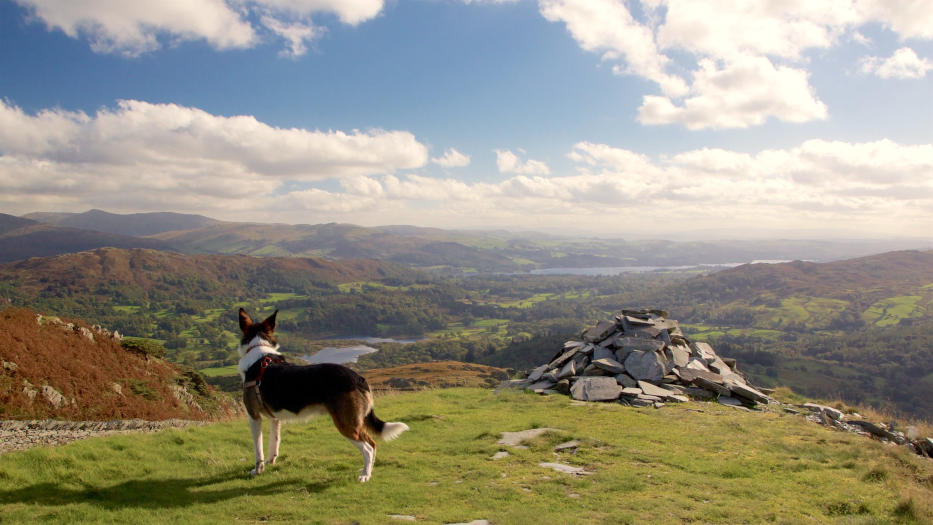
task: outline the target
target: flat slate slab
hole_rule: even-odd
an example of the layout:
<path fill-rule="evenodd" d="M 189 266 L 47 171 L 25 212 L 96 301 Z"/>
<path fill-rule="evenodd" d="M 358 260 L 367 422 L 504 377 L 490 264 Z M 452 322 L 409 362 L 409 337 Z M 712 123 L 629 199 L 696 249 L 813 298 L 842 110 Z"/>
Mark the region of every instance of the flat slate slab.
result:
<path fill-rule="evenodd" d="M 625 369 L 623 365 L 614 359 L 609 357 L 605 358 L 592 360 L 592 364 L 613 374 L 620 374 L 625 372 Z"/>
<path fill-rule="evenodd" d="M 621 389 L 614 377 L 593 376 L 591 377 L 583 377 L 577 380 L 571 388 L 571 394 L 574 399 L 585 401 L 612 401 L 619 398 Z"/>
<path fill-rule="evenodd" d="M 576 476 L 593 474 L 580 467 L 574 467 L 574 466 L 550 462 L 540 462 L 539 466 L 552 469 L 556 471 Z"/>
<path fill-rule="evenodd" d="M 542 427 L 543 428 L 538 428 L 514 432 L 501 432 L 502 438 L 496 443 L 502 445 L 515 447 L 521 445 L 522 442 L 535 438 L 547 432 L 551 431 L 560 432 L 560 430 L 552 428 Z"/>
<path fill-rule="evenodd" d="M 633 351 L 625 360 L 624 365 L 626 372 L 632 377 L 637 380 L 657 381 L 661 380 L 667 371 L 667 362 L 658 352 L 650 351 Z"/>

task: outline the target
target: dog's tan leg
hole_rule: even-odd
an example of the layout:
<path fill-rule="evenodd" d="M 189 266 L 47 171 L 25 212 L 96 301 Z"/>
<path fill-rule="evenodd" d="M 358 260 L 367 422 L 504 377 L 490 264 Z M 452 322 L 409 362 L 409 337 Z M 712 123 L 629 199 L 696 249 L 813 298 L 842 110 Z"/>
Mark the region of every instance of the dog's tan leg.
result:
<path fill-rule="evenodd" d="M 264 468 L 264 460 L 262 442 L 263 438 L 262 433 L 262 419 L 257 419 L 249 418 L 250 427 L 253 439 L 256 463 L 255 468 L 250 472 L 250 476 L 255 476 L 263 472 Z"/>
<path fill-rule="evenodd" d="M 270 419 L 270 434 L 268 448 L 268 459 L 267 463 L 271 465 L 275 464 L 279 451 L 282 421 L 279 419 Z"/>
<path fill-rule="evenodd" d="M 350 440 L 361 452 L 364 458 L 364 466 L 359 475 L 358 481 L 365 482 L 371 478 L 376 452 L 376 445 L 374 440 L 367 432 L 364 425 L 364 417 L 368 410 L 365 398 L 361 395 L 354 396 L 350 395 L 340 400 L 332 407 L 327 408 L 337 428 L 342 435 Z"/>

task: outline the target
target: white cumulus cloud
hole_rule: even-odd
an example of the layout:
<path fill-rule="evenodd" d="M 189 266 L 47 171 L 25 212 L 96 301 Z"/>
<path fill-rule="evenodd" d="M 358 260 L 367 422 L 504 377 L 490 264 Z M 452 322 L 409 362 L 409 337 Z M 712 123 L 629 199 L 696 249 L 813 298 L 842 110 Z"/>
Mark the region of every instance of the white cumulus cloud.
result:
<path fill-rule="evenodd" d="M 471 159 L 469 155 L 464 154 L 453 148 L 448 148 L 442 156 L 431 158 L 431 162 L 432 162 L 446 168 L 465 167 L 470 165 Z"/>
<path fill-rule="evenodd" d="M 427 148 L 409 132 L 378 130 L 327 131 L 273 127 L 247 115 L 227 117 L 210 114 L 197 108 L 125 99 L 114 108 L 105 108 L 92 115 L 60 110 L 46 110 L 33 115 L 0 100 L 0 176 L 4 189 L 10 188 L 6 204 L 25 205 L 14 201 L 20 196 L 51 198 L 57 196 L 99 207 L 118 202 L 119 209 L 136 206 L 153 210 L 152 203 L 169 203 L 188 209 L 204 206 L 222 210 L 234 205 L 252 209 L 257 205 L 256 196 L 269 195 L 283 185 L 384 174 L 425 166 L 428 160 Z"/>
<path fill-rule="evenodd" d="M 668 97 L 648 95 L 644 97 L 638 118 L 643 124 L 660 124 L 681 123 L 689 129 L 716 128 L 742 128 L 762 124 L 770 117 L 790 122 L 803 122 L 827 118 L 827 107 L 816 96 L 808 81 L 808 75 L 805 70 L 782 66 L 775 67 L 767 57 L 740 57 L 720 67 L 711 59 L 701 60 L 689 93 L 680 104 Z"/>
<path fill-rule="evenodd" d="M 751 2 L 739 0 L 537 0 L 541 16 L 552 22 L 562 22 L 581 48 L 597 54 L 617 72 L 639 76 L 657 84 L 661 93 L 645 94 L 637 119 L 644 124 L 681 124 L 691 129 L 743 128 L 762 124 L 771 118 L 788 122 L 806 122 L 827 117 L 827 108 L 809 82 L 809 55 L 813 50 L 827 50 L 847 42 L 866 42 L 859 28 L 878 23 L 902 38 L 933 39 L 933 10 L 928 2 L 893 2 L 882 0 L 821 0 L 782 2 Z M 862 62 L 862 68 L 885 78 L 918 78 L 931 68 L 927 61 L 901 50 L 886 61 L 872 57 Z"/>
<path fill-rule="evenodd" d="M 536 160 L 530 159 L 523 161 L 516 154 L 510 150 L 494 150 L 497 156 L 497 166 L 500 173 L 510 173 L 530 175 L 546 175 L 550 173 L 550 170 L 546 163 Z"/>
<path fill-rule="evenodd" d="M 872 56 L 863 58 L 861 62 L 861 72 L 874 74 L 882 78 L 917 79 L 925 77 L 927 72 L 933 70 L 933 62 L 928 59 L 919 57 L 914 50 L 908 47 L 898 48 L 889 58 L 881 58 Z"/>
<path fill-rule="evenodd" d="M 285 41 L 287 55 L 296 56 L 305 53 L 307 42 L 321 33 L 311 20 L 311 16 L 321 13 L 335 15 L 342 23 L 354 25 L 376 17 L 383 9 L 383 0 L 196 0 L 151 2 L 142 0 L 84 0 L 79 2 L 70 0 L 13 0 L 30 9 L 34 18 L 40 20 L 50 29 L 60 30 L 72 38 L 86 38 L 95 52 L 136 56 L 159 49 L 167 43 L 203 40 L 216 49 L 249 48 L 260 44 L 264 29 Z"/>

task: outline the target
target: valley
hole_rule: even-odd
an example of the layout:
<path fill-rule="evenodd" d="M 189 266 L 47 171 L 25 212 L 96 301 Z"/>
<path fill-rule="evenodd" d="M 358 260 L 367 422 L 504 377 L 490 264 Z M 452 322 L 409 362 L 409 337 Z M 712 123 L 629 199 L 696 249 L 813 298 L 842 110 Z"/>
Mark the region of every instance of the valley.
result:
<path fill-rule="evenodd" d="M 501 233 L 470 234 L 417 228 L 388 227 L 383 230 L 338 225 L 300 226 L 234 224 L 178 214 L 149 214 L 129 219 L 104 212 L 29 216 L 56 222 L 47 227 L 96 227 L 110 235 L 146 234 L 138 239 L 189 239 L 193 243 L 170 250 L 106 247 L 0 264 L 0 300 L 12 305 L 82 319 L 164 347 L 168 360 L 200 370 L 213 384 L 234 390 L 237 334 L 234 313 L 239 306 L 263 316 L 278 308 L 280 342 L 290 357 L 310 356 L 326 347 L 342 348 L 362 344 L 347 337 L 410 338 L 416 342 L 367 342 L 378 351 L 359 356 L 353 366 L 364 369 L 452 359 L 519 370 L 534 366 L 580 330 L 624 307 L 656 307 L 669 311 L 692 339 L 711 342 L 725 355 L 741 359 L 744 371 L 760 386 L 786 385 L 808 396 L 837 398 L 929 420 L 933 410 L 933 252 L 898 251 L 834 261 L 746 264 L 724 269 L 696 267 L 602 275 L 462 271 L 475 266 L 500 270 L 516 266 L 486 266 L 470 255 L 471 248 L 512 254 L 497 261 L 513 260 L 517 245 Z M 301 237 L 315 250 L 290 251 L 288 257 L 216 252 L 218 245 L 192 239 L 253 239 L 258 247 Z M 607 243 L 561 242 L 529 234 L 529 243 L 548 247 L 566 267 L 568 257 L 584 266 L 606 255 Z M 460 252 L 459 266 L 405 263 L 385 250 L 421 253 L 428 237 L 433 242 L 456 243 Z M 671 262 L 664 247 L 685 248 L 677 243 L 628 244 L 628 261 Z M 8 221 L 12 230 L 31 225 L 26 217 Z M 790 255 L 789 248 L 771 244 L 769 255 Z M 813 255 L 832 244 L 809 243 Z M 536 256 L 527 251 L 520 259 L 533 262 Z M 345 248 L 356 243 L 370 247 L 366 250 Z M 377 258 L 343 257 L 355 254 Z"/>

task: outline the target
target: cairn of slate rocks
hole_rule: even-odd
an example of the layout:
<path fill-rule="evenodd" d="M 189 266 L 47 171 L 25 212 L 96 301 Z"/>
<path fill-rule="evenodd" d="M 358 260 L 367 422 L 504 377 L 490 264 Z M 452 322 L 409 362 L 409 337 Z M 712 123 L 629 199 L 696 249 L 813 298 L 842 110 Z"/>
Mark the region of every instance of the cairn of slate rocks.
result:
<path fill-rule="evenodd" d="M 582 333 L 580 340 L 568 340 L 549 362 L 533 369 L 525 379 L 508 381 L 503 386 L 528 389 L 541 394 L 562 393 L 582 401 L 615 401 L 634 406 L 662 406 L 666 402 L 684 402 L 691 398 L 704 400 L 717 399 L 722 403 L 738 406 L 754 406 L 759 403 L 766 404 L 772 401 L 764 392 L 749 385 L 745 377 L 737 371 L 735 360 L 720 358 L 708 343 L 688 341 L 676 320 L 667 319 L 667 313 L 660 310 L 623 310 L 611 320 L 602 320 Z"/>

